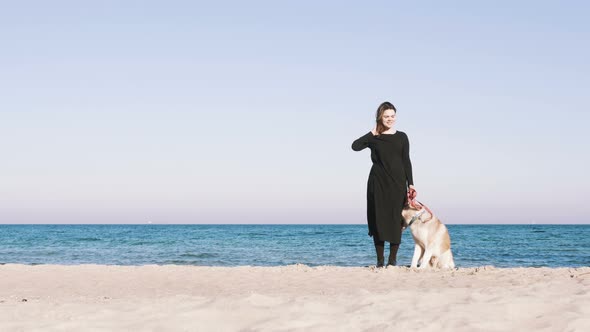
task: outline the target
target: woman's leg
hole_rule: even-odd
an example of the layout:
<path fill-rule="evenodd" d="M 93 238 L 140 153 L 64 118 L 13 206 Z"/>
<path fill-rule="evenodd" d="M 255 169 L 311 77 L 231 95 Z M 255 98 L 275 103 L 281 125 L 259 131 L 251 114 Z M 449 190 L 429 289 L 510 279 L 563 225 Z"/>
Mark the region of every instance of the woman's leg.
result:
<path fill-rule="evenodd" d="M 388 260 L 388 266 L 390 265 L 395 266 L 397 262 L 396 260 L 397 254 L 400 244 L 395 244 L 390 242 L 390 252 Z"/>
<path fill-rule="evenodd" d="M 377 267 L 383 267 L 384 265 L 384 250 L 385 242 L 378 239 L 377 235 L 373 235 L 373 239 L 376 251 L 377 257 Z"/>

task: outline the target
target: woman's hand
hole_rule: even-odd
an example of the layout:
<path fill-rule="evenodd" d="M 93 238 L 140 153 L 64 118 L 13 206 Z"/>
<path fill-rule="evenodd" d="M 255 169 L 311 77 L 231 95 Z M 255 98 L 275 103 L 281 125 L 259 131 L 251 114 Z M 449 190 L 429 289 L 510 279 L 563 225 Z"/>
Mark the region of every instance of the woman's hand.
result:
<path fill-rule="evenodd" d="M 410 185 L 409 188 L 409 195 L 410 199 L 412 199 L 416 198 L 417 194 L 417 192 L 414 186 L 412 185 Z"/>

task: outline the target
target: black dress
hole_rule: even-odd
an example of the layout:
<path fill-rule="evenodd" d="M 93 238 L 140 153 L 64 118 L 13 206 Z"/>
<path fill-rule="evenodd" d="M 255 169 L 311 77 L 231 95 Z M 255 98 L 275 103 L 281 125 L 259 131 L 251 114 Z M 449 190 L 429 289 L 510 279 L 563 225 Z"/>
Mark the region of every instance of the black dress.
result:
<path fill-rule="evenodd" d="M 352 149 L 357 152 L 369 147 L 371 151 L 371 158 L 373 165 L 370 171 L 367 186 L 367 217 L 369 232 L 369 236 L 373 236 L 382 241 L 386 241 L 396 244 L 401 243 L 402 212 L 407 196 L 407 189 L 409 185 L 413 185 L 411 162 L 409 156 L 409 141 L 407 136 L 404 132 L 398 131 L 393 134 L 382 134 L 375 136 L 370 132 L 356 140 L 352 144 Z"/>

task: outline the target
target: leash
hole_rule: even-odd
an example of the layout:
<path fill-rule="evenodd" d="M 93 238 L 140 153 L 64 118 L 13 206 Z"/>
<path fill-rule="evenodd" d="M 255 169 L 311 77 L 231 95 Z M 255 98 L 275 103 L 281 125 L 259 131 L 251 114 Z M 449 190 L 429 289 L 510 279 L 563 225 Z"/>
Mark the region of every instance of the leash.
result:
<path fill-rule="evenodd" d="M 428 221 L 432 219 L 434 215 L 433 214 L 432 212 L 427 206 L 416 199 L 417 194 L 416 190 L 412 189 L 410 189 L 407 193 L 408 204 L 412 207 L 417 209 L 421 209 L 423 208 L 426 210 L 423 210 L 419 213 L 412 217 L 411 221 L 409 222 L 408 227 L 426 211 L 430 214 L 430 218 L 426 220 L 422 221 L 423 223 Z"/>

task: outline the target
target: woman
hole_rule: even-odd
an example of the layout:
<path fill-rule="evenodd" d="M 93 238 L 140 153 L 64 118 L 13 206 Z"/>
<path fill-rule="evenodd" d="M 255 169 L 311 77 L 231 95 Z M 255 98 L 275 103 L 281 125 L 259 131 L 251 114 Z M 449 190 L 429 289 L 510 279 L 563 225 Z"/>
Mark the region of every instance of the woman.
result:
<path fill-rule="evenodd" d="M 355 151 L 360 151 L 368 147 L 371 149 L 371 159 L 373 164 L 369 174 L 367 186 L 367 217 L 369 234 L 373 239 L 377 255 L 377 267 L 384 267 L 384 241 L 390 242 L 390 253 L 387 265 L 396 265 L 396 258 L 400 243 L 403 223 L 401 213 L 407 199 L 407 189 L 409 185 L 410 196 L 415 196 L 416 192 L 413 183 L 411 162 L 409 156 L 409 141 L 406 134 L 393 128 L 396 121 L 396 108 L 390 102 L 384 102 L 377 108 L 376 119 L 376 126 L 368 133 L 353 142 L 351 147 Z"/>

